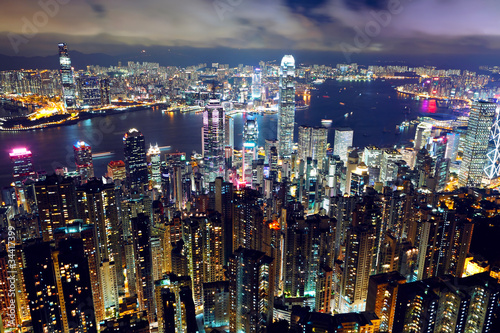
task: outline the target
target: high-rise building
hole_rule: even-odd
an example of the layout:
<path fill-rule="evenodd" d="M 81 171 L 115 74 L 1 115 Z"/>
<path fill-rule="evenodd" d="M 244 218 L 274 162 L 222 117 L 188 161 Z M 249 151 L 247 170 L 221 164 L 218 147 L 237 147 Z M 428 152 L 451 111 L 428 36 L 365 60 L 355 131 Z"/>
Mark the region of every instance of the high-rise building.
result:
<path fill-rule="evenodd" d="M 333 154 L 338 155 L 343 162 L 347 165 L 348 153 L 348 148 L 353 145 L 353 130 L 349 128 L 337 128 L 335 130 L 334 145 L 333 150 L 334 148 Z"/>
<path fill-rule="evenodd" d="M 295 61 L 292 55 L 285 55 L 282 59 L 280 69 L 279 93 L 278 116 L 278 130 L 277 128 L 279 146 L 278 153 L 280 159 L 291 156 L 294 136 L 295 108 Z"/>
<path fill-rule="evenodd" d="M 108 163 L 107 170 L 107 176 L 113 179 L 114 182 L 119 181 L 117 180 L 124 181 L 126 180 L 126 170 L 125 163 L 121 160 L 117 160 L 119 161 L 112 161 Z"/>
<path fill-rule="evenodd" d="M 161 157 L 160 150 L 157 143 L 155 146 L 150 145 L 147 154 L 148 163 L 149 179 L 151 187 L 157 188 L 161 188 Z"/>
<path fill-rule="evenodd" d="M 210 100 L 206 106 L 203 115 L 202 139 L 204 171 L 205 181 L 206 184 L 214 181 L 216 177 L 224 177 L 225 145 L 225 113 L 221 105 L 219 100 Z"/>
<path fill-rule="evenodd" d="M 72 220 L 78 217 L 77 204 L 77 200 L 75 186 L 72 179 L 54 175 L 48 176 L 44 181 L 35 182 L 35 199 L 37 204 L 41 227 L 42 236 L 44 241 L 49 241 L 53 239 L 53 235 L 55 228 L 64 227 L 68 221 Z"/>
<path fill-rule="evenodd" d="M 150 222 L 148 216 L 140 212 L 135 218 L 132 218 L 132 223 L 134 250 L 136 279 L 136 288 L 139 307 L 140 311 L 147 311 L 148 319 L 151 323 L 155 321 L 156 313 L 154 294 L 152 259 L 152 254 L 150 242 L 151 234 Z"/>
<path fill-rule="evenodd" d="M 464 153 L 460 168 L 458 186 L 462 187 L 466 186 L 477 187 L 481 185 L 487 158 L 487 152 L 490 135 L 490 130 L 493 124 L 493 120 L 496 113 L 497 105 L 494 103 L 483 101 L 474 101 L 471 107 L 467 131 L 464 144 Z"/>
<path fill-rule="evenodd" d="M 214 328 L 226 326 L 229 326 L 229 281 L 216 281 L 216 282 L 203 283 L 203 298 L 204 316 L 203 316 L 205 328 Z"/>
<path fill-rule="evenodd" d="M 161 279 L 155 282 L 155 301 L 157 305 L 158 329 L 159 333 L 181 332 L 188 333 L 194 333 L 198 332 L 195 309 L 191 291 L 191 279 L 187 276 L 178 276 L 174 274 L 167 274 Z"/>
<path fill-rule="evenodd" d="M 258 124 L 256 119 L 254 115 L 248 114 L 247 113 L 246 117 L 243 134 L 243 171 L 242 173 L 243 177 L 243 181 L 250 185 L 252 184 L 252 161 L 256 159 L 257 148 L 258 140 Z"/>
<path fill-rule="evenodd" d="M 493 314 L 499 311 L 499 305 L 500 289 L 498 283 L 485 272 L 464 278 L 453 278 L 447 277 L 427 279 L 420 281 L 399 285 L 399 287 L 393 325 L 392 332 L 491 332 L 494 318 Z"/>
<path fill-rule="evenodd" d="M 76 108 L 75 86 L 73 74 L 73 70 L 71 66 L 71 60 L 68 53 L 68 49 L 66 43 L 58 43 L 59 50 L 60 72 L 62 85 L 63 89 L 63 98 L 66 108 Z"/>
<path fill-rule="evenodd" d="M 446 136 L 447 140 L 447 144 L 446 149 L 445 158 L 449 159 L 451 163 L 457 162 L 456 161 L 458 153 L 458 149 L 460 141 L 460 134 L 458 133 L 447 133 Z"/>
<path fill-rule="evenodd" d="M 425 122 L 421 122 L 417 127 L 414 142 L 414 147 L 415 151 L 419 151 L 422 148 L 427 148 L 428 141 L 432 134 L 433 125 L 429 123 Z"/>
<path fill-rule="evenodd" d="M 317 161 L 318 168 L 321 169 L 326 156 L 328 133 L 328 129 L 324 127 L 317 127 L 299 126 L 298 151 L 299 159 L 306 161 L 308 157 L 312 159 Z"/>
<path fill-rule="evenodd" d="M 380 320 L 380 331 L 392 333 L 392 329 L 393 325 L 396 306 L 396 301 L 398 293 L 398 289 L 400 285 L 405 283 L 406 279 L 402 275 L 397 272 L 389 272 L 391 273 L 386 273 L 370 276 L 367 298 L 366 311 L 373 312 L 377 315 Z"/>
<path fill-rule="evenodd" d="M 252 77 L 252 84 L 251 88 L 252 98 L 254 100 L 260 100 L 261 98 L 262 92 L 262 88 L 261 83 L 262 85 L 262 72 L 260 68 L 255 68 Z"/>
<path fill-rule="evenodd" d="M 93 161 L 92 156 L 92 151 L 90 145 L 89 145 L 83 141 L 79 141 L 74 144 L 73 148 L 76 166 L 76 170 L 80 175 L 82 181 L 84 182 L 89 180 L 89 179 L 94 177 Z"/>
<path fill-rule="evenodd" d="M 99 107 L 101 104 L 101 89 L 99 77 L 85 76 L 79 78 L 79 94 L 80 106 L 83 108 L 90 108 Z"/>
<path fill-rule="evenodd" d="M 103 78 L 99 80 L 100 86 L 100 102 L 101 106 L 109 105 L 111 101 L 110 90 L 110 80 L 107 78 Z"/>
<path fill-rule="evenodd" d="M 266 326 L 272 322 L 274 279 L 270 273 L 271 271 L 270 266 L 273 259 L 269 257 L 262 252 L 242 248 L 238 248 L 230 259 L 228 268 L 230 300 L 230 332 L 264 332 Z"/>
<path fill-rule="evenodd" d="M 497 107 L 494 119 L 493 125 L 491 128 L 490 142 L 489 144 L 487 156 L 487 161 L 485 169 L 486 176 L 491 180 L 500 176 L 500 111 Z"/>
<path fill-rule="evenodd" d="M 144 136 L 136 128 L 132 128 L 125 134 L 123 139 L 124 147 L 125 164 L 127 175 L 128 184 L 131 190 L 138 193 L 142 192 L 144 187 L 148 182 L 148 175 L 145 142 Z"/>
<path fill-rule="evenodd" d="M 375 239 L 375 232 L 374 228 L 368 225 L 360 225 L 356 226 L 350 226 L 347 231 L 346 240 L 346 252 L 345 256 L 341 292 L 341 297 L 343 297 L 344 304 L 341 308 L 342 312 L 364 311 L 366 306 L 366 301 L 374 251 Z"/>
<path fill-rule="evenodd" d="M 13 165 L 13 176 L 15 180 L 23 180 L 29 177 L 35 176 L 35 172 L 33 168 L 32 159 L 32 155 L 31 151 L 30 151 L 25 148 L 17 148 L 12 150 L 12 151 L 9 155 Z"/>

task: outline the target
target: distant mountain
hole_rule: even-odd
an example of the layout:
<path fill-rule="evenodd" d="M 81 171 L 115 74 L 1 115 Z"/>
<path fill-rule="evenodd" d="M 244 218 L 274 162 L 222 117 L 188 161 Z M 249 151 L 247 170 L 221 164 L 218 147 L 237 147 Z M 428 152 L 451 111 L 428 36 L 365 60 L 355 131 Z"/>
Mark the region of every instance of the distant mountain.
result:
<path fill-rule="evenodd" d="M 297 63 L 334 65 L 338 63 L 346 63 L 347 60 L 342 53 L 325 51 L 293 50 L 242 49 L 222 48 L 167 47 L 166 47 L 148 47 L 143 51 L 136 47 L 129 53 L 118 55 L 110 55 L 102 53 L 85 54 L 78 51 L 69 50 L 73 66 L 77 69 L 85 69 L 87 65 L 99 65 L 104 66 L 117 65 L 120 60 L 125 67 L 127 61 L 141 62 L 146 61 L 159 63 L 163 66 L 185 66 L 215 62 L 235 66 L 239 64 L 256 65 L 262 60 L 267 61 L 275 60 L 278 62 L 284 54 L 293 54 Z M 364 65 L 381 65 L 434 66 L 441 68 L 453 68 L 477 70 L 480 65 L 498 65 L 496 55 L 481 56 L 475 55 L 457 55 L 451 58 L 447 55 L 418 55 L 412 56 L 400 55 L 375 54 L 352 54 L 351 61 Z M 0 70 L 25 69 L 57 69 L 59 65 L 57 55 L 28 57 L 20 56 L 9 56 L 0 54 Z"/>

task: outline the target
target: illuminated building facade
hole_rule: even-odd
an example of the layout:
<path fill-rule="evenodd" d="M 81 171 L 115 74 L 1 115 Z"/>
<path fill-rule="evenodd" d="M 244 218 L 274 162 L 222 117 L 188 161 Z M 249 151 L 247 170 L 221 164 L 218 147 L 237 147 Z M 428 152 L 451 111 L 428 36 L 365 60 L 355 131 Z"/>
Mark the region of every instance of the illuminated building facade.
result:
<path fill-rule="evenodd" d="M 101 104 L 101 90 L 100 81 L 98 77 L 83 76 L 79 78 L 79 94 L 80 106 L 83 108 L 88 108 L 99 107 Z"/>
<path fill-rule="evenodd" d="M 394 318 L 399 285 L 406 283 L 406 279 L 402 275 L 397 272 L 389 272 L 391 273 L 386 273 L 370 276 L 367 298 L 366 311 L 375 313 L 380 320 L 380 331 L 392 333 Z"/>
<path fill-rule="evenodd" d="M 278 123 L 278 130 L 277 128 L 279 147 L 278 152 L 280 160 L 281 159 L 291 156 L 294 137 L 295 107 L 295 61 L 292 55 L 285 55 L 282 59 L 280 68 L 279 77 L 280 77 L 279 86 Z"/>
<path fill-rule="evenodd" d="M 127 180 L 126 179 L 126 170 L 125 163 L 121 160 L 117 160 L 119 161 L 112 161 L 108 163 L 107 169 L 107 173 L 108 177 L 112 178 L 114 182 L 117 182 L 118 180 L 123 181 Z"/>
<path fill-rule="evenodd" d="M 257 158 L 256 154 L 257 150 L 258 136 L 258 126 L 257 121 L 254 115 L 247 114 L 244 127 L 243 136 L 243 176 L 243 181 L 250 185 L 252 184 L 252 162 Z"/>
<path fill-rule="evenodd" d="M 491 128 L 493 124 L 493 120 L 496 114 L 497 104 L 483 101 L 474 101 L 472 104 L 469 118 L 468 127 L 463 148 L 464 152 L 460 168 L 458 186 L 463 187 L 468 186 L 473 187 L 477 187 L 481 186 L 487 156 L 487 152 Z"/>
<path fill-rule="evenodd" d="M 333 149 L 333 154 L 339 156 L 342 161 L 347 165 L 348 153 L 348 148 L 353 145 L 353 130 L 349 128 L 339 128 L 335 130 L 334 145 Z"/>
<path fill-rule="evenodd" d="M 15 180 L 19 180 L 21 181 L 29 177 L 35 177 L 35 172 L 33 168 L 32 159 L 32 155 L 31 151 L 30 151 L 25 148 L 17 148 L 12 151 L 9 155 L 13 165 L 13 176 Z"/>
<path fill-rule="evenodd" d="M 306 161 L 308 157 L 312 159 L 317 161 L 318 168 L 322 169 L 323 161 L 326 156 L 328 133 L 328 129 L 324 127 L 317 127 L 299 126 L 298 151 L 298 156 L 300 160 Z"/>
<path fill-rule="evenodd" d="M 148 175 L 145 142 L 144 135 L 136 129 L 132 127 L 125 135 L 123 139 L 125 162 L 128 184 L 132 192 L 141 193 L 148 182 Z"/>
<path fill-rule="evenodd" d="M 75 86 L 73 74 L 73 70 L 71 66 L 71 60 L 68 53 L 68 49 L 66 43 L 58 43 L 59 51 L 60 72 L 63 90 L 63 98 L 66 108 L 76 108 Z"/>
<path fill-rule="evenodd" d="M 225 113 L 221 105 L 219 100 L 210 100 L 206 106 L 203 114 L 202 141 L 205 183 L 207 184 L 214 181 L 216 177 L 224 177 L 225 145 Z"/>
<path fill-rule="evenodd" d="M 229 326 L 229 281 L 216 281 L 216 282 L 203 283 L 203 292 L 204 322 L 205 328 L 214 328 L 226 326 Z"/>
<path fill-rule="evenodd" d="M 150 145 L 147 154 L 148 163 L 149 179 L 151 187 L 157 188 L 161 188 L 161 157 L 160 150 L 157 144 L 154 146 Z"/>
<path fill-rule="evenodd" d="M 229 261 L 228 273 L 229 277 L 230 307 L 230 332 L 265 332 L 266 326 L 272 322 L 274 287 L 273 278 L 270 274 L 271 270 L 270 266 L 273 259 L 269 257 L 262 252 L 243 248 L 238 248 Z"/>
<path fill-rule="evenodd" d="M 496 178 L 500 176 L 500 110 L 497 108 L 495 112 L 493 125 L 491 126 L 490 142 L 487 155 L 487 161 L 485 169 L 485 173 L 488 179 L 492 179 Z"/>
<path fill-rule="evenodd" d="M 252 99 L 255 100 L 259 100 L 261 99 L 262 91 L 262 72 L 260 68 L 255 68 L 254 72 L 252 76 L 252 82 L 251 89 Z"/>
<path fill-rule="evenodd" d="M 89 179 L 94 177 L 94 172 L 92 155 L 92 151 L 90 145 L 89 145 L 83 141 L 77 141 L 73 147 L 76 167 L 77 171 L 80 175 L 82 182 L 88 181 Z"/>

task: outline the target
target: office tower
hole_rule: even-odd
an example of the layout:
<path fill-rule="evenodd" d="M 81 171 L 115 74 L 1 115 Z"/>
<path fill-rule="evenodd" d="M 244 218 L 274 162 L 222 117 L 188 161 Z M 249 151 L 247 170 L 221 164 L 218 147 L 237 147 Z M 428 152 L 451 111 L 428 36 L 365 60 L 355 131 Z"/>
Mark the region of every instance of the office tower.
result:
<path fill-rule="evenodd" d="M 125 134 L 123 139 L 124 147 L 124 154 L 128 185 L 132 191 L 138 193 L 142 192 L 144 187 L 148 182 L 148 177 L 146 153 L 145 142 L 144 136 L 136 128 L 132 128 Z"/>
<path fill-rule="evenodd" d="M 455 163 L 457 158 L 458 153 L 458 149 L 460 141 L 460 134 L 458 133 L 448 133 L 446 134 L 447 144 L 446 149 L 445 158 L 449 159 L 451 163 Z"/>
<path fill-rule="evenodd" d="M 35 172 L 33 168 L 32 161 L 32 155 L 31 151 L 30 151 L 25 148 L 16 148 L 18 149 L 13 149 L 11 153 L 9 153 L 10 158 L 13 165 L 13 174 L 14 180 L 18 180 L 21 181 L 29 177 L 35 177 Z"/>
<path fill-rule="evenodd" d="M 330 267 L 326 266 L 321 266 L 317 278 L 315 296 L 315 312 L 331 313 L 331 305 L 330 307 L 332 293 L 333 281 L 333 271 Z"/>
<path fill-rule="evenodd" d="M 421 281 L 399 285 L 396 308 L 392 332 L 492 332 L 493 314 L 499 310 L 498 298 L 500 294 L 499 284 L 485 272 L 464 278 L 453 278 L 447 277 L 426 279 Z"/>
<path fill-rule="evenodd" d="M 495 112 L 493 124 L 491 128 L 490 140 L 488 150 L 487 157 L 487 161 L 485 169 L 486 176 L 491 180 L 500 176 L 500 113 L 498 109 Z"/>
<path fill-rule="evenodd" d="M 273 301 L 274 297 L 274 278 L 270 273 L 271 271 L 270 266 L 273 259 L 267 256 L 263 252 L 242 248 L 238 248 L 229 261 L 228 273 L 229 279 L 230 305 L 230 332 L 264 332 L 267 325 L 272 322 Z"/>
<path fill-rule="evenodd" d="M 80 106 L 83 108 L 93 108 L 101 106 L 101 92 L 100 81 L 98 77 L 93 77 L 85 76 L 79 78 L 79 92 Z"/>
<path fill-rule="evenodd" d="M 380 320 L 380 331 L 392 333 L 392 329 L 393 325 L 396 306 L 396 301 L 400 284 L 405 284 L 406 280 L 402 275 L 397 272 L 389 272 L 391 273 L 386 273 L 370 276 L 366 305 L 366 311 L 375 313 Z"/>
<path fill-rule="evenodd" d="M 203 317 L 205 328 L 216 328 L 225 326 L 229 326 L 229 306 L 230 304 L 229 281 L 216 281 L 216 282 L 203 283 L 203 301 L 204 313 Z"/>
<path fill-rule="evenodd" d="M 368 146 L 364 148 L 363 157 L 363 161 L 367 167 L 380 168 L 382 160 L 382 158 L 383 150 L 377 147 L 373 146 Z"/>
<path fill-rule="evenodd" d="M 486 157 L 490 135 L 490 130 L 493 124 L 493 121 L 496 114 L 497 104 L 483 101 L 474 101 L 471 107 L 467 131 L 464 143 L 464 152 L 460 168 L 458 185 L 461 187 L 467 186 L 474 187 L 479 187 L 482 181 L 487 155 Z"/>
<path fill-rule="evenodd" d="M 391 149 L 385 149 L 382 155 L 380 173 L 380 181 L 386 186 L 390 185 L 393 182 L 397 180 L 397 176 L 398 168 L 397 162 L 402 159 L 402 155 L 397 150 Z"/>
<path fill-rule="evenodd" d="M 414 147 L 415 151 L 418 151 L 423 148 L 427 148 L 428 139 L 431 137 L 432 133 L 433 125 L 429 123 L 423 122 L 421 122 L 417 127 L 414 142 Z"/>
<path fill-rule="evenodd" d="M 366 297 L 368 292 L 369 278 L 371 271 L 375 240 L 375 232 L 374 228 L 368 225 L 360 225 L 356 226 L 351 226 L 347 229 L 346 240 L 346 249 L 344 261 L 344 268 L 342 280 L 341 293 L 342 302 L 341 307 L 342 312 L 364 311 L 366 306 Z"/>
<path fill-rule="evenodd" d="M 76 166 L 76 170 L 79 174 L 81 178 L 82 182 L 88 181 L 89 179 L 94 177 L 93 161 L 92 156 L 92 151 L 90 145 L 89 145 L 83 141 L 77 141 L 73 147 Z"/>
<path fill-rule="evenodd" d="M 108 105 L 111 103 L 110 86 L 110 80 L 107 78 L 101 78 L 99 82 L 100 86 L 100 105 L 103 106 Z"/>
<path fill-rule="evenodd" d="M 73 74 L 73 70 L 71 66 L 71 61 L 69 56 L 67 47 L 66 43 L 58 43 L 59 51 L 60 73 L 61 78 L 63 93 L 63 98 L 66 108 L 70 109 L 76 107 L 75 86 Z"/>
<path fill-rule="evenodd" d="M 152 256 L 150 243 L 151 233 L 149 216 L 139 212 L 136 217 L 132 218 L 132 225 L 134 249 L 134 253 L 136 276 L 136 289 L 139 306 L 140 311 L 147 311 L 148 319 L 150 323 L 155 321 L 155 313 L 154 290 L 152 274 Z"/>
<path fill-rule="evenodd" d="M 117 160 L 119 161 L 112 161 L 108 163 L 107 170 L 107 176 L 111 178 L 112 178 L 115 183 L 120 180 L 121 181 L 125 181 L 126 179 L 126 170 L 125 163 L 121 160 Z"/>
<path fill-rule="evenodd" d="M 348 157 L 348 148 L 353 145 L 353 130 L 349 128 L 339 128 L 335 130 L 334 145 L 333 149 L 333 154 L 339 156 L 342 161 L 346 164 Z"/>
<path fill-rule="evenodd" d="M 161 157 L 160 150 L 157 144 L 154 146 L 150 145 L 147 154 L 148 166 L 149 178 L 150 186 L 154 188 L 161 188 Z"/>
<path fill-rule="evenodd" d="M 445 157 L 447 144 L 447 137 L 443 136 L 432 139 L 431 143 L 433 159 L 432 162 L 432 171 L 434 180 L 432 188 L 437 192 L 442 192 L 445 188 L 448 180 L 449 172 L 450 161 Z"/>
<path fill-rule="evenodd" d="M 278 126 L 277 133 L 279 145 L 278 154 L 280 159 L 286 158 L 291 156 L 294 137 L 295 107 L 295 61 L 292 55 L 286 55 L 282 58 L 279 75 L 279 91 L 278 114 Z"/>
<path fill-rule="evenodd" d="M 159 333 L 181 332 L 188 333 L 193 333 L 198 332 L 195 310 L 192 297 L 191 288 L 191 279 L 187 276 L 178 276 L 174 274 L 167 274 L 161 280 L 155 281 L 155 301 L 157 305 L 158 329 Z"/>
<path fill-rule="evenodd" d="M 42 237 L 45 242 L 53 239 L 53 233 L 56 228 L 64 227 L 67 222 L 78 217 L 77 208 L 77 201 L 75 187 L 72 179 L 54 175 L 48 177 L 43 181 L 35 182 L 35 195 L 41 226 Z"/>
<path fill-rule="evenodd" d="M 84 243 L 83 239 L 73 238 L 68 238 L 59 241 L 56 250 L 52 250 L 52 261 L 61 308 L 62 319 L 63 327 L 65 332 L 97 332 L 95 313 L 92 296 L 92 292 L 90 272 L 87 257 L 84 250 Z"/>
<path fill-rule="evenodd" d="M 205 107 L 203 114 L 202 141 L 203 153 L 204 182 L 207 184 L 214 181 L 216 177 L 224 177 L 224 164 L 225 154 L 224 150 L 225 144 L 225 113 L 221 105 L 219 100 L 210 100 Z"/>
<path fill-rule="evenodd" d="M 262 81 L 262 72 L 260 68 L 255 68 L 252 77 L 252 83 L 251 87 L 252 99 L 255 100 L 259 100 L 261 99 L 262 89 L 262 85 L 261 87 Z"/>
<path fill-rule="evenodd" d="M 225 131 L 224 138 L 225 146 L 228 147 L 232 147 L 234 150 L 234 119 L 232 116 L 226 115 L 225 118 Z"/>
<path fill-rule="evenodd" d="M 242 173 L 243 177 L 243 181 L 247 183 L 248 185 L 252 185 L 252 163 L 256 158 L 258 138 L 258 126 L 256 118 L 253 114 L 247 114 L 246 117 L 243 134 L 243 171 Z"/>
<path fill-rule="evenodd" d="M 361 196 L 365 192 L 365 188 L 369 185 L 369 170 L 367 166 L 362 162 L 354 169 L 350 172 L 348 178 L 349 182 L 348 186 L 349 190 L 348 194 L 352 196 Z M 346 187 L 346 193 L 347 191 L 347 185 Z"/>
<path fill-rule="evenodd" d="M 192 293 L 197 314 L 201 312 L 202 304 L 202 296 L 203 298 L 202 290 L 204 267 L 205 263 L 203 262 L 204 242 L 205 238 L 203 234 L 203 229 L 204 219 L 196 218 L 184 219 L 184 225 L 183 238 L 185 246 L 184 247 L 186 251 L 188 268 L 188 274 L 191 278 L 192 283 L 191 287 Z"/>
<path fill-rule="evenodd" d="M 328 129 L 324 127 L 317 127 L 299 126 L 298 151 L 298 155 L 299 159 L 306 161 L 308 157 L 312 159 L 317 161 L 318 168 L 321 169 L 326 156 L 328 133 Z"/>

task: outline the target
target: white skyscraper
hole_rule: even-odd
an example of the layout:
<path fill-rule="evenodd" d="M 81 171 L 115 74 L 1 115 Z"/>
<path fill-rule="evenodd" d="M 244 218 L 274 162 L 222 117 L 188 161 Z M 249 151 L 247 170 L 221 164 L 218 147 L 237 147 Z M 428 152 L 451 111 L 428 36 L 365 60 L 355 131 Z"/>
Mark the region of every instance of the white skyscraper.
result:
<path fill-rule="evenodd" d="M 280 89 L 279 93 L 278 116 L 278 129 L 277 129 L 279 145 L 279 149 L 278 153 L 280 158 L 291 156 L 293 144 L 295 115 L 295 61 L 292 55 L 285 55 L 282 59 L 280 69 L 280 79 L 279 83 Z"/>
<path fill-rule="evenodd" d="M 484 101 L 476 101 L 472 103 L 469 119 L 467 132 L 465 137 L 464 152 L 459 174 L 459 187 L 469 186 L 472 187 L 477 187 L 481 185 L 487 158 L 486 156 L 490 137 L 490 132 L 496 112 L 497 104 Z"/>
<path fill-rule="evenodd" d="M 500 113 L 497 107 L 496 113 L 491 131 L 491 139 L 487 155 L 487 164 L 485 170 L 486 176 L 490 179 L 496 178 L 500 176 Z"/>
<path fill-rule="evenodd" d="M 339 128 L 335 130 L 334 147 L 334 155 L 338 155 L 342 161 L 346 164 L 348 157 L 348 147 L 351 147 L 353 144 L 353 130 L 349 128 Z"/>
<path fill-rule="evenodd" d="M 203 126 L 202 128 L 203 152 L 205 183 L 207 184 L 214 181 L 216 177 L 222 177 L 224 173 L 225 121 L 225 113 L 219 101 L 220 100 L 210 100 L 205 107 L 203 115 Z"/>
<path fill-rule="evenodd" d="M 157 188 L 161 187 L 161 155 L 160 150 L 157 143 L 155 146 L 150 145 L 147 154 L 148 164 L 149 178 L 151 186 Z"/>

